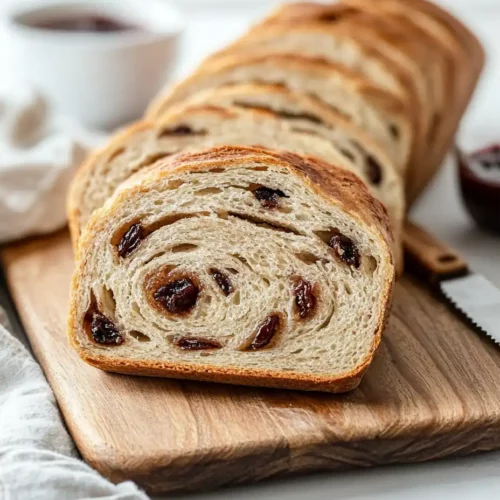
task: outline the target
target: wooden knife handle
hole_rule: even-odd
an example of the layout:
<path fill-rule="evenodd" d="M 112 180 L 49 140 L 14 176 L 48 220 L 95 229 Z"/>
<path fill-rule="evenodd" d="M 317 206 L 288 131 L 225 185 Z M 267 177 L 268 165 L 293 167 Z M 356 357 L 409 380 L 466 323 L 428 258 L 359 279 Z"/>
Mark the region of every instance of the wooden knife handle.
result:
<path fill-rule="evenodd" d="M 405 263 L 410 270 L 422 275 L 432 282 L 435 283 L 445 278 L 464 275 L 468 272 L 467 264 L 457 252 L 450 248 L 420 227 L 408 220 L 405 223 L 403 240 L 405 252 Z"/>

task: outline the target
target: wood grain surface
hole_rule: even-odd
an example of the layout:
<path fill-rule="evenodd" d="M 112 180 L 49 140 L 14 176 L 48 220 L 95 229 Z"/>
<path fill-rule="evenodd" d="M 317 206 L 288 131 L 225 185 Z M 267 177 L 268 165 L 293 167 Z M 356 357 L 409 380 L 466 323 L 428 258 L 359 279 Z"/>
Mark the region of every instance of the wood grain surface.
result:
<path fill-rule="evenodd" d="M 427 460 L 500 448 L 500 351 L 486 339 L 473 332 L 414 279 L 406 277 L 398 284 L 391 319 L 381 347 L 359 389 L 345 396 L 260 389 L 134 377 L 104 373 L 81 362 L 66 341 L 66 322 L 70 277 L 73 266 L 72 252 L 67 234 L 61 233 L 53 237 L 27 242 L 4 249 L 2 257 L 12 293 L 36 355 L 40 361 L 55 392 L 68 427 L 84 458 L 100 472 L 115 481 L 132 479 L 151 492 L 172 492 L 204 489 L 298 472 Z"/>

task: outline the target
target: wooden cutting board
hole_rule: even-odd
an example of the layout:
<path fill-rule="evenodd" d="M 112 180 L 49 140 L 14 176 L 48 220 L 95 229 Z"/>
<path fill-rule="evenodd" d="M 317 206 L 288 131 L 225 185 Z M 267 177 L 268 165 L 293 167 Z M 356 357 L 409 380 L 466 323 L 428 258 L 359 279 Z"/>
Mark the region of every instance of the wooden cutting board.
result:
<path fill-rule="evenodd" d="M 152 493 L 213 488 L 226 484 L 260 480 L 271 476 L 316 470 L 331 470 L 347 467 L 421 461 L 500 448 L 500 350 L 484 338 L 473 332 L 420 284 L 410 277 L 404 277 L 397 287 L 392 315 L 381 347 L 359 389 L 346 396 L 281 391 L 134 377 L 106 374 L 81 362 L 67 344 L 65 331 L 70 277 L 74 264 L 67 233 L 61 233 L 53 237 L 27 242 L 3 250 L 3 259 L 12 294 L 36 355 L 40 361 L 54 390 L 68 427 L 83 457 L 100 472 L 114 481 L 133 479 Z"/>

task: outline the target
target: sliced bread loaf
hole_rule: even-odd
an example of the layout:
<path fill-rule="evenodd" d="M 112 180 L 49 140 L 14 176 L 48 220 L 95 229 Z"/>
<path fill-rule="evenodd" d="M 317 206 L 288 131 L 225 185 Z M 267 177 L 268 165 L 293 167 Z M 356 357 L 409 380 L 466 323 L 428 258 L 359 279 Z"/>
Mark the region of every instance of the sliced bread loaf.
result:
<path fill-rule="evenodd" d="M 189 155 L 170 157 L 133 177 L 93 216 L 82 237 L 71 292 L 69 340 L 83 360 L 102 369 L 114 372 L 296 389 L 344 392 L 357 387 L 377 348 L 388 312 L 394 275 L 389 224 L 384 210 L 355 175 L 317 160 L 303 158 L 290 153 L 273 153 L 254 148 L 226 147 Z"/>

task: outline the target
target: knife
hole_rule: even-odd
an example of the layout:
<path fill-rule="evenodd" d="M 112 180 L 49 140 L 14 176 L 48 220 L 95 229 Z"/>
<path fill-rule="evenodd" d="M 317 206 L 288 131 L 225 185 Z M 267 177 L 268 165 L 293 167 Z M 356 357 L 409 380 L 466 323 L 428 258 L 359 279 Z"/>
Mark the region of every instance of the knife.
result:
<path fill-rule="evenodd" d="M 407 220 L 404 230 L 405 263 L 410 271 L 416 272 L 437 288 L 441 295 L 456 309 L 467 317 L 472 323 L 500 345 L 500 290 L 483 276 L 470 270 L 464 259 L 456 252 L 418 226 Z"/>

